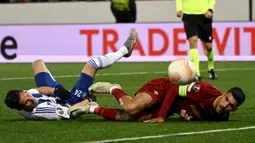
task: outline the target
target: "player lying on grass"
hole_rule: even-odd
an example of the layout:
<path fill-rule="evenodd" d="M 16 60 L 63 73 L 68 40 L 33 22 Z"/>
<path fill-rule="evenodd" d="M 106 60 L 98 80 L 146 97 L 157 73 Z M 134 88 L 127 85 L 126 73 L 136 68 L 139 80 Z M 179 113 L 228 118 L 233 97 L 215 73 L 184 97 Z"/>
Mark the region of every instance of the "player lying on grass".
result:
<path fill-rule="evenodd" d="M 110 66 L 124 56 L 125 58 L 130 56 L 135 45 L 137 40 L 137 34 L 135 30 L 132 30 L 128 38 L 122 47 L 118 51 L 111 53 L 95 58 L 90 59 L 84 67 L 80 75 L 78 82 L 74 86 L 71 92 L 67 91 L 60 83 L 56 82 L 51 74 L 42 60 L 36 60 L 33 64 L 32 69 L 33 67 L 34 78 L 37 88 L 35 89 L 31 89 L 26 91 L 22 90 L 12 90 L 8 91 L 5 99 L 5 103 L 9 108 L 13 109 L 17 109 L 18 112 L 27 119 L 36 119 L 38 120 L 43 119 L 54 120 L 69 119 L 70 117 L 67 111 L 70 106 L 75 104 L 79 105 L 88 104 L 89 100 L 93 100 L 92 96 L 89 95 L 88 89 L 93 83 L 94 77 L 97 71 L 97 70 L 109 67 Z"/>
<path fill-rule="evenodd" d="M 109 93 L 113 95 L 119 103 L 121 107 L 120 109 L 111 109 L 100 107 L 93 102 L 91 102 L 85 106 L 73 106 L 69 108 L 69 112 L 71 116 L 78 116 L 83 113 L 89 113 L 96 114 L 103 117 L 111 120 L 124 121 L 133 121 L 156 122 L 164 122 L 167 118 L 175 113 L 180 115 L 181 118 L 185 120 L 212 120 L 216 121 L 229 120 L 230 111 L 234 111 L 243 103 L 245 99 L 245 95 L 241 88 L 237 87 L 234 87 L 223 93 L 216 88 L 210 84 L 205 82 L 194 82 L 186 86 L 181 86 L 175 85 L 167 78 L 159 78 L 150 81 L 144 85 L 135 93 L 135 97 L 133 99 L 125 93 L 119 86 L 115 85 L 105 82 L 100 82 L 93 84 L 90 88 L 91 92 L 102 93 Z"/>

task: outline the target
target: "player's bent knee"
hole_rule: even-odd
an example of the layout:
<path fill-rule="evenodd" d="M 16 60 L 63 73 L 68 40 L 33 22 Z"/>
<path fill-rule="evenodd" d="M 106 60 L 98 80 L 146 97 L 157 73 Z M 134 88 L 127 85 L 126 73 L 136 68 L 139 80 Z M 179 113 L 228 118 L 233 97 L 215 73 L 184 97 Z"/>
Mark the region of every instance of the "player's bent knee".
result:
<path fill-rule="evenodd" d="M 39 59 L 35 60 L 32 64 L 32 68 L 35 72 L 38 68 L 39 70 L 41 66 L 42 67 L 44 64 L 43 60 Z"/>
<path fill-rule="evenodd" d="M 49 71 L 44 63 L 44 61 L 40 59 L 37 60 L 32 63 L 32 68 L 35 76 L 37 73 L 44 72 L 49 72 Z"/>
<path fill-rule="evenodd" d="M 192 36 L 194 37 L 190 37 L 188 40 L 190 44 L 197 44 L 198 38 L 197 36 Z"/>
<path fill-rule="evenodd" d="M 212 43 L 205 42 L 204 44 L 207 50 L 213 49 L 212 48 Z"/>
<path fill-rule="evenodd" d="M 94 77 L 96 73 L 97 70 L 91 65 L 90 64 L 86 64 L 83 69 L 82 72 L 83 73 L 88 75 L 92 77 Z"/>
<path fill-rule="evenodd" d="M 39 64 L 44 64 L 43 60 L 39 59 L 35 60 L 32 64 L 32 68 L 33 67 Z"/>

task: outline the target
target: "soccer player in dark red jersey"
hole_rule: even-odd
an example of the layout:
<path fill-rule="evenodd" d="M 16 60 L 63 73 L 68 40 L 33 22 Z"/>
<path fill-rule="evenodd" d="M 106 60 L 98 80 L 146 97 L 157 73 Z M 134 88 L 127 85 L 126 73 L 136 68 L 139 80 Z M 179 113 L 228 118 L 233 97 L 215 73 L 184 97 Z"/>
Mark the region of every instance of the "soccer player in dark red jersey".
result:
<path fill-rule="evenodd" d="M 234 87 L 227 91 L 228 92 L 223 93 L 213 86 L 208 83 L 204 82 L 194 82 L 188 85 L 184 86 L 180 86 L 176 85 L 167 78 L 158 78 L 148 82 L 139 89 L 136 93 L 134 98 L 132 98 L 125 93 L 120 87 L 119 85 L 114 85 L 110 83 L 102 82 L 96 83 L 90 87 L 91 92 L 100 93 L 109 93 L 115 96 L 116 100 L 120 103 L 121 109 L 112 109 L 100 107 L 95 104 L 90 103 L 85 106 L 79 107 L 71 107 L 69 112 L 72 116 L 76 116 L 83 113 L 91 113 L 99 115 L 110 120 L 127 121 L 161 122 L 164 122 L 167 118 L 175 113 L 185 120 L 229 120 L 229 112 L 237 110 L 237 107 L 243 103 L 245 99 L 245 95 L 241 88 Z"/>
<path fill-rule="evenodd" d="M 245 95 L 241 88 L 237 87 L 234 87 L 228 90 L 227 92 L 223 93 L 216 88 L 210 84 L 205 82 L 194 82 L 187 86 L 179 86 L 179 91 L 178 95 L 175 99 L 174 104 L 169 103 L 163 104 L 167 109 L 170 105 L 171 106 L 167 113 L 171 115 L 175 113 L 179 114 L 182 119 L 186 120 L 212 120 L 216 121 L 229 120 L 230 111 L 234 111 L 243 103 L 245 99 Z M 163 119 L 157 114 L 155 119 L 148 120 L 147 122 L 159 122 Z"/>

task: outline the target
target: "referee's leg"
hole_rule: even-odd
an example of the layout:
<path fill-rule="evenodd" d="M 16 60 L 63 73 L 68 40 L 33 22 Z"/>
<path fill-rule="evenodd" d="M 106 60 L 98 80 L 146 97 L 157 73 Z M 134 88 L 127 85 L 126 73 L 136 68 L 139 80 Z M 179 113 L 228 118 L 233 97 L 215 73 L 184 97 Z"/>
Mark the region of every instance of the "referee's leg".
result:
<path fill-rule="evenodd" d="M 185 32 L 189 43 L 189 49 L 190 47 L 189 53 L 190 59 L 193 63 L 196 69 L 198 78 L 197 80 L 201 80 L 200 75 L 199 62 L 200 64 L 200 58 L 198 50 L 198 43 L 197 45 L 198 37 L 198 33 L 197 20 L 197 16 L 184 14 L 182 20 L 183 20 Z"/>
<path fill-rule="evenodd" d="M 201 29 L 201 37 L 200 37 L 204 44 L 206 48 L 206 54 L 208 61 L 208 68 L 209 78 L 213 80 L 217 79 L 217 76 L 214 70 L 214 49 L 212 43 L 213 38 L 212 35 L 212 19 L 207 19 L 206 17 L 203 24 L 202 22 Z"/>

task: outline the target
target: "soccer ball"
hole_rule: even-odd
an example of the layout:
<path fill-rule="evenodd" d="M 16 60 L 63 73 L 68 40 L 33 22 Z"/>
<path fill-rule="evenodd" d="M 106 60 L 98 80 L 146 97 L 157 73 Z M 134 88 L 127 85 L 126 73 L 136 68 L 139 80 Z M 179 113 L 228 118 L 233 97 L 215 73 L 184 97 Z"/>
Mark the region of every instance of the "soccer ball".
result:
<path fill-rule="evenodd" d="M 194 65 L 190 60 L 183 58 L 179 58 L 171 62 L 168 68 L 168 73 L 170 80 L 174 82 L 175 84 L 180 85 L 186 85 L 190 83 L 195 80 L 196 74 L 196 70 Z"/>

